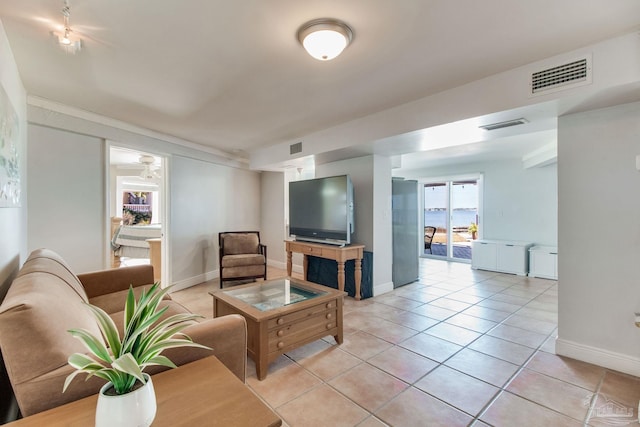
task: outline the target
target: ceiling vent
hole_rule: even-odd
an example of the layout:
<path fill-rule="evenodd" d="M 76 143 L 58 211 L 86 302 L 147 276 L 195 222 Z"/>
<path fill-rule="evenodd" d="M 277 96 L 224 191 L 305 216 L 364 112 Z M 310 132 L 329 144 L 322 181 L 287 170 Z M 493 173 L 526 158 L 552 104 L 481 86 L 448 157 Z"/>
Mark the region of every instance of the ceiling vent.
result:
<path fill-rule="evenodd" d="M 529 122 L 524 118 L 520 118 L 496 123 L 479 126 L 481 128 L 488 131 L 500 129 L 508 127 L 520 125 L 524 124 Z"/>
<path fill-rule="evenodd" d="M 302 151 L 302 142 L 297 142 L 299 143 L 291 144 L 290 147 L 290 155 L 291 155 L 303 152 Z"/>
<path fill-rule="evenodd" d="M 531 95 L 536 95 L 566 89 L 591 83 L 591 57 L 589 56 L 564 64 L 533 73 L 531 76 Z"/>

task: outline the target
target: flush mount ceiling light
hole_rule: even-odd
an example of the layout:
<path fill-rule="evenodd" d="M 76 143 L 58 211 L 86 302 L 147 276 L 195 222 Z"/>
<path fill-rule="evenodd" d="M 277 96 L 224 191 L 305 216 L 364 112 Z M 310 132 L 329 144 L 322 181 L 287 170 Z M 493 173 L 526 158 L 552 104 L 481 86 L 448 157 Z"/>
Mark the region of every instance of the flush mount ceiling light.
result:
<path fill-rule="evenodd" d="M 298 31 L 297 35 L 300 42 L 310 55 L 316 59 L 323 61 L 327 61 L 336 57 L 349 45 L 353 38 L 353 32 L 349 26 L 343 22 L 335 19 L 325 18 L 310 21 L 302 25 Z"/>
<path fill-rule="evenodd" d="M 68 53 L 74 54 L 82 49 L 82 40 L 71 33 L 73 32 L 70 26 L 70 8 L 68 0 L 64 0 L 62 11 L 63 19 L 63 32 L 60 33 L 56 32 L 51 33 L 57 38 L 58 45 Z"/>

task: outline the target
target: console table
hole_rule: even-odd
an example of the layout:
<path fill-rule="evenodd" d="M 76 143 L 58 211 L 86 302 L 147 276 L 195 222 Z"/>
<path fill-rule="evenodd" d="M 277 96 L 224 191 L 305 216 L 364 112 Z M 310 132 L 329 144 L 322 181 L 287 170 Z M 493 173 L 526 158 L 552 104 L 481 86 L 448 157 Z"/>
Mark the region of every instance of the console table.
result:
<path fill-rule="evenodd" d="M 292 252 L 303 253 L 303 278 L 307 280 L 308 255 L 328 259 L 335 260 L 338 265 L 338 289 L 344 292 L 345 276 L 345 262 L 352 259 L 355 260 L 355 269 L 354 273 L 355 283 L 355 299 L 360 301 L 361 297 L 362 263 L 364 245 L 355 245 L 339 246 L 299 241 L 285 240 L 287 256 L 287 274 L 291 277 L 292 269 Z"/>
<path fill-rule="evenodd" d="M 241 426 L 252 427 L 256 426 L 271 427 L 281 426 L 282 420 L 216 358 L 212 356 L 152 376 L 157 402 L 157 413 L 153 423 L 153 427 L 172 426 Z M 94 426 L 95 422 L 95 413 L 97 401 L 97 394 L 6 424 L 12 427 Z"/>

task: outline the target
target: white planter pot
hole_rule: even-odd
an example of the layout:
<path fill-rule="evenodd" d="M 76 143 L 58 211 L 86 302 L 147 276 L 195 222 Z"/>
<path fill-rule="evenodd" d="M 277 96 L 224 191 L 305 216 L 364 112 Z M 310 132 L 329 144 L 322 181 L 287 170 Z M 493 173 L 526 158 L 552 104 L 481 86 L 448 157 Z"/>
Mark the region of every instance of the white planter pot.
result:
<path fill-rule="evenodd" d="M 155 417 L 157 407 L 155 393 L 151 377 L 147 374 L 142 374 L 147 381 L 145 385 L 127 394 L 112 396 L 106 395 L 103 393 L 113 385 L 109 382 L 100 389 L 96 411 L 96 427 L 146 427 L 150 426 Z"/>

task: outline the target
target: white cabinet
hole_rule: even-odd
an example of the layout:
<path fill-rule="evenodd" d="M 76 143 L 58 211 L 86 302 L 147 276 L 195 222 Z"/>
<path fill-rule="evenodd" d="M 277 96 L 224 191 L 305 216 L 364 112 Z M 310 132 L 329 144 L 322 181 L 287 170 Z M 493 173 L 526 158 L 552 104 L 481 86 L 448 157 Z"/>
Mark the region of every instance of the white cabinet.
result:
<path fill-rule="evenodd" d="M 529 266 L 528 250 L 533 244 L 528 242 L 488 240 L 477 240 L 472 242 L 472 268 L 502 272 L 520 275 L 527 275 Z"/>
<path fill-rule="evenodd" d="M 472 268 L 475 269 L 496 270 L 497 264 L 497 249 L 495 244 L 493 243 L 476 240 L 472 242 Z"/>
<path fill-rule="evenodd" d="M 529 251 L 530 267 L 529 276 L 534 277 L 544 278 L 557 280 L 558 276 L 557 271 L 557 247 L 545 246 L 533 246 Z"/>

